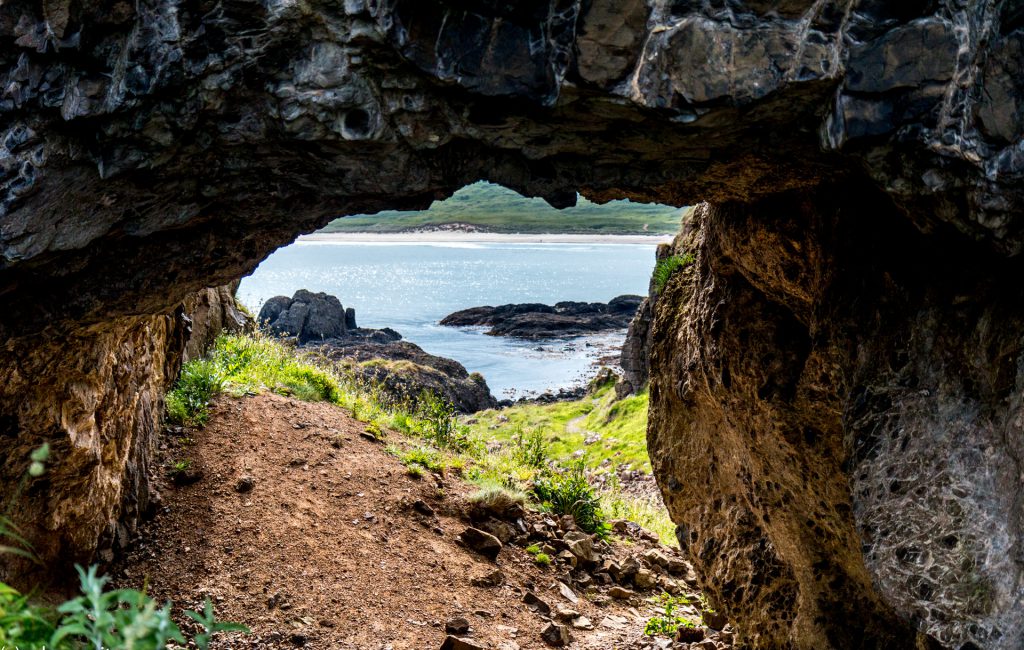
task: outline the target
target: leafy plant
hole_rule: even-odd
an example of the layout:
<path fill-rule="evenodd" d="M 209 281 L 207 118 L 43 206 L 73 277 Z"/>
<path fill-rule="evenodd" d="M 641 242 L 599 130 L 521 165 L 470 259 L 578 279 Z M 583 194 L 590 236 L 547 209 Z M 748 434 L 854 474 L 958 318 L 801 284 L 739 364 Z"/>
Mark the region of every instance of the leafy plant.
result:
<path fill-rule="evenodd" d="M 209 403 L 213 396 L 223 390 L 225 381 L 222 370 L 213 359 L 199 359 L 187 363 L 183 369 L 180 377 L 171 392 L 167 394 L 166 405 L 168 417 L 172 422 L 189 426 L 204 426 L 209 418 Z"/>
<path fill-rule="evenodd" d="M 681 256 L 672 256 L 664 258 L 658 261 L 653 272 L 653 277 L 655 293 L 660 294 L 664 289 L 673 274 L 693 262 L 695 258 L 692 254 L 687 253 Z"/>
<path fill-rule="evenodd" d="M 213 635 L 219 632 L 227 632 L 236 631 L 250 633 L 246 626 L 235 623 L 218 621 L 215 617 L 212 601 L 208 597 L 205 599 L 203 612 L 185 611 L 186 615 L 200 625 L 204 631 L 194 637 L 193 641 L 200 650 L 207 650 Z"/>
<path fill-rule="evenodd" d="M 524 466 L 538 469 L 546 466 L 548 460 L 547 445 L 542 431 L 536 430 L 524 434 L 521 428 L 512 436 L 512 443 L 514 447 L 514 458 Z"/>
<path fill-rule="evenodd" d="M 0 583 L 0 648 L 20 648 L 28 650 L 41 650 L 48 645 L 53 635 L 54 629 L 45 609 L 31 605 L 28 598 L 7 585 Z"/>
<path fill-rule="evenodd" d="M 571 515 L 582 530 L 591 533 L 606 534 L 610 528 L 600 507 L 600 499 L 586 478 L 585 461 L 581 459 L 573 463 L 564 473 L 550 473 L 537 479 L 534 484 L 534 492 L 540 502 L 559 515 Z"/>
<path fill-rule="evenodd" d="M 695 623 L 682 615 L 678 611 L 679 607 L 690 603 L 687 597 L 675 597 L 667 593 L 662 593 L 652 601 L 662 609 L 662 614 L 649 619 L 645 625 L 644 634 L 651 636 L 674 636 L 679 627 L 695 627 Z"/>
<path fill-rule="evenodd" d="M 468 436 L 457 420 L 455 407 L 450 401 L 429 391 L 424 391 L 419 400 L 420 414 L 426 426 L 426 437 L 440 448 L 461 451 L 466 450 L 469 446 Z"/>

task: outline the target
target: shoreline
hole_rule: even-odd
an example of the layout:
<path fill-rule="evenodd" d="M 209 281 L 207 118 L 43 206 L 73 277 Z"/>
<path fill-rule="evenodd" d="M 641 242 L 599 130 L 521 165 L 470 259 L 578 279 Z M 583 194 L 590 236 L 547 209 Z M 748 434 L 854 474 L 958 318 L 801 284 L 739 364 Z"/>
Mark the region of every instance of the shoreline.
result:
<path fill-rule="evenodd" d="M 382 233 L 315 233 L 299 236 L 296 243 L 450 243 L 518 243 L 541 244 L 649 244 L 670 243 L 675 235 L 622 235 L 600 234 L 527 234 L 435 231 L 431 232 Z"/>

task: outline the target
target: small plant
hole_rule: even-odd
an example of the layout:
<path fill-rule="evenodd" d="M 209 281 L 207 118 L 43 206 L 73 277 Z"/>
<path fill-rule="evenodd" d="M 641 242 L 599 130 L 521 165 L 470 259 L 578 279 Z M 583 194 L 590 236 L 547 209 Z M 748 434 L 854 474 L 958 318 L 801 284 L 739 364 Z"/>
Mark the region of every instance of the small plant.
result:
<path fill-rule="evenodd" d="M 582 530 L 590 533 L 607 534 L 610 529 L 601 510 L 599 498 L 587 480 L 584 460 L 580 459 L 572 464 L 565 472 L 548 474 L 539 478 L 534 484 L 534 492 L 540 502 L 557 514 L 573 516 L 576 523 Z"/>
<path fill-rule="evenodd" d="M 375 423 L 371 422 L 365 426 L 365 432 L 369 434 L 378 440 L 384 439 L 383 432 L 379 425 Z"/>
<path fill-rule="evenodd" d="M 547 445 L 542 431 L 534 431 L 524 434 L 520 428 L 512 437 L 512 441 L 514 448 L 513 456 L 518 462 L 527 467 L 538 469 L 545 467 L 548 460 Z"/>
<path fill-rule="evenodd" d="M 424 471 L 423 467 L 417 464 L 411 464 L 407 466 L 406 473 L 409 477 L 416 479 L 420 479 L 424 476 Z"/>
<path fill-rule="evenodd" d="M 534 557 L 534 561 L 538 566 L 545 567 L 549 567 L 552 561 L 549 555 L 542 553 L 537 553 Z"/>
<path fill-rule="evenodd" d="M 224 389 L 224 376 L 218 364 L 213 359 L 199 359 L 187 363 L 183 369 L 180 377 L 171 392 L 167 394 L 166 403 L 168 419 L 175 423 L 190 426 L 204 426 L 209 418 L 209 403 L 213 396 Z"/>
<path fill-rule="evenodd" d="M 687 254 L 680 256 L 672 256 L 659 260 L 656 265 L 653 274 L 653 281 L 656 294 L 661 294 L 672 275 L 678 270 L 683 268 L 693 262 L 695 258 L 692 254 Z"/>
<path fill-rule="evenodd" d="M 210 640 L 215 633 L 222 632 L 238 631 L 248 634 L 249 630 L 246 626 L 234 623 L 218 621 L 215 617 L 213 606 L 208 596 L 205 600 L 203 612 L 185 611 L 186 615 L 197 623 L 204 631 L 192 638 L 199 650 L 208 650 Z"/>
<path fill-rule="evenodd" d="M 496 513 L 502 516 L 516 508 L 522 508 L 526 501 L 526 495 L 518 491 L 497 485 L 486 485 L 470 495 L 467 500 L 472 504 L 492 513 Z"/>
<path fill-rule="evenodd" d="M 679 627 L 695 627 L 695 623 L 677 612 L 678 608 L 689 604 L 689 600 L 685 596 L 678 598 L 663 592 L 661 595 L 651 600 L 663 610 L 661 615 L 650 618 L 645 625 L 644 633 L 649 636 L 674 636 Z"/>
<path fill-rule="evenodd" d="M 430 471 L 444 474 L 445 468 L 444 458 L 437 452 L 431 449 L 423 447 L 419 447 L 410 450 L 398 453 L 399 459 L 408 467 L 417 466 Z"/>
<path fill-rule="evenodd" d="M 465 451 L 469 446 L 469 441 L 465 430 L 458 424 L 455 407 L 450 401 L 431 392 L 425 391 L 419 399 L 420 414 L 426 425 L 426 437 L 432 441 L 438 448 Z"/>

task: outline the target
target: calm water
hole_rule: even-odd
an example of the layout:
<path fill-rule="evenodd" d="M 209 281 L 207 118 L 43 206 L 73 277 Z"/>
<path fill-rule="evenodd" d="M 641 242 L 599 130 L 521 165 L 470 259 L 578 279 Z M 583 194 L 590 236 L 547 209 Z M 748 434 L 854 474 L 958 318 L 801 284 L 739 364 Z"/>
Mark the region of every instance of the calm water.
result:
<path fill-rule="evenodd" d="M 654 244 L 588 244 L 308 242 L 299 241 L 274 253 L 240 284 L 239 298 L 255 312 L 273 295 L 291 295 L 300 288 L 337 295 L 345 307 L 354 307 L 359 327 L 391 327 L 430 353 L 456 359 L 470 370 L 482 373 L 496 397 L 510 397 L 570 386 L 593 372 L 593 360 L 608 353 L 609 346 L 621 345 L 625 331 L 602 336 L 543 342 L 515 340 L 483 335 L 483 329 L 439 327 L 438 320 L 454 311 L 474 306 L 529 302 L 553 303 L 565 300 L 604 302 L 622 293 L 645 294 L 654 262 Z"/>

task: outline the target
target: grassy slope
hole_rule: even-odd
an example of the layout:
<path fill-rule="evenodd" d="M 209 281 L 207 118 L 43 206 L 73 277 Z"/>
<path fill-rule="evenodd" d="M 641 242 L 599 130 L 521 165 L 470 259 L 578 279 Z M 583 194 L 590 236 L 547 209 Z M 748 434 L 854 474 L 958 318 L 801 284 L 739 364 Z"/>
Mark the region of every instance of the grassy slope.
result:
<path fill-rule="evenodd" d="M 674 234 L 678 230 L 682 212 L 677 208 L 620 201 L 599 205 L 580 197 L 577 206 L 561 210 L 554 209 L 542 199 L 522 197 L 513 191 L 496 184 L 479 182 L 460 190 L 447 200 L 434 203 L 429 210 L 414 212 L 387 211 L 372 215 L 350 216 L 330 222 L 321 232 L 373 232 L 380 233 L 399 232 L 456 223 L 473 225 L 487 231 L 502 233 L 652 234 Z"/>
<path fill-rule="evenodd" d="M 587 467 L 593 470 L 601 469 L 605 461 L 650 473 L 651 467 L 646 448 L 646 436 L 648 397 L 646 392 L 615 401 L 613 387 L 602 388 L 595 396 L 576 401 L 533 405 L 521 405 L 499 410 L 490 410 L 478 413 L 469 419 L 472 432 L 481 438 L 510 444 L 518 434 L 542 433 L 548 446 L 549 457 L 559 463 L 568 463 L 579 450 L 583 450 Z M 599 436 L 598 441 L 588 445 L 583 442 L 592 434 Z"/>

